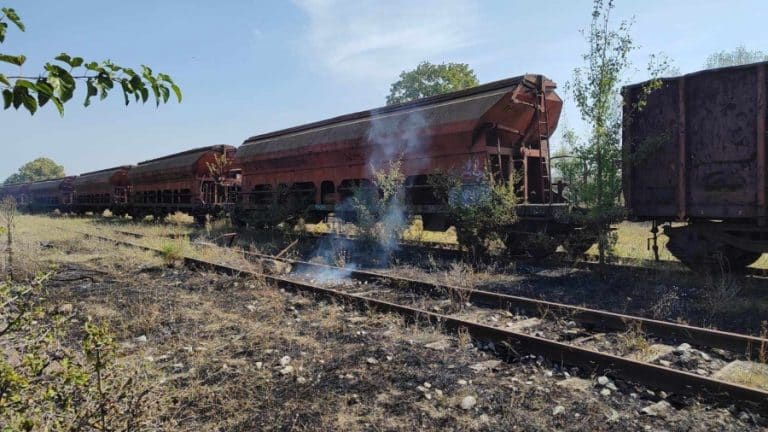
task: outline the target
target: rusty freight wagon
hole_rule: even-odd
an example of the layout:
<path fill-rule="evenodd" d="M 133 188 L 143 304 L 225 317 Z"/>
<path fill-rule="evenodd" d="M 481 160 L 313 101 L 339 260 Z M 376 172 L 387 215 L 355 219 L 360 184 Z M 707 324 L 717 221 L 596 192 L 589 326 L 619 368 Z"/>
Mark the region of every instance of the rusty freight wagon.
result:
<path fill-rule="evenodd" d="M 227 145 L 215 145 L 190 150 L 139 163 L 128 171 L 127 179 L 130 186 L 129 211 L 134 218 L 149 215 L 161 217 L 178 210 L 192 215 L 200 222 L 207 214 L 214 215 L 226 210 L 234 203 L 240 180 L 239 172 L 233 169 L 232 164 L 236 149 Z"/>
<path fill-rule="evenodd" d="M 768 62 L 703 71 L 663 80 L 662 88 L 649 94 L 646 108 L 638 111 L 633 108 L 646 83 L 629 86 L 624 89 L 625 104 L 624 119 L 624 194 L 630 217 L 636 220 L 651 220 L 655 225 L 670 222 L 686 223 L 664 226 L 664 234 L 669 237 L 668 248 L 673 255 L 692 266 L 725 259 L 732 268 L 746 267 L 768 251 L 768 221 L 766 211 L 766 86 Z"/>
<path fill-rule="evenodd" d="M 9 196 L 14 198 L 19 209 L 26 209 L 29 202 L 28 183 L 15 183 L 17 184 L 0 185 L 0 200 L 4 199 L 5 197 Z"/>
<path fill-rule="evenodd" d="M 549 138 L 557 126 L 563 102 L 554 91 L 555 84 L 542 75 L 525 75 L 455 92 L 342 116 L 248 138 L 237 152 L 237 164 L 244 171 L 239 216 L 240 220 L 268 220 L 276 215 L 283 217 L 299 214 L 310 222 L 316 222 L 332 212 L 345 218 L 344 204 L 356 188 L 371 186 L 372 170 L 386 168 L 388 161 L 400 160 L 405 180 L 407 211 L 410 215 L 420 215 L 427 230 L 446 230 L 450 224 L 430 185 L 429 176 L 439 172 L 456 172 L 469 182 L 488 170 L 505 182 L 514 171 L 521 203 L 518 207 L 521 220 L 515 231 L 537 231 L 560 235 L 569 231 L 568 207 L 559 193 L 551 190 L 549 160 Z"/>
<path fill-rule="evenodd" d="M 30 183 L 27 187 L 29 203 L 28 207 L 31 212 L 48 212 L 56 210 L 63 212 L 67 212 L 71 210 L 73 202 L 74 184 L 74 176 L 60 178 Z"/>
<path fill-rule="evenodd" d="M 121 166 L 82 174 L 74 179 L 75 195 L 73 208 L 75 212 L 82 214 L 89 212 L 102 212 L 107 209 L 117 214 L 124 214 L 127 210 L 129 187 L 127 176 L 131 166 Z"/>

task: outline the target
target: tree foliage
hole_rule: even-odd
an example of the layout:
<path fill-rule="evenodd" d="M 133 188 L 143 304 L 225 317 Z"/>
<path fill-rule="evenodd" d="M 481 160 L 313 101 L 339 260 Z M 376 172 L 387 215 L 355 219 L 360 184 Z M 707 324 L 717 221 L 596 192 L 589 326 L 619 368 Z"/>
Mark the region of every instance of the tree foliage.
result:
<path fill-rule="evenodd" d="M 470 180 L 455 172 L 437 173 L 430 176 L 429 183 L 436 197 L 446 209 L 449 218 L 455 227 L 459 244 L 467 248 L 473 261 L 482 258 L 496 249 L 503 249 L 508 241 L 506 234 L 508 227 L 518 221 L 516 208 L 519 199 L 515 191 L 514 173 L 509 179 L 500 179 L 488 170 L 479 170 L 469 174 Z"/>
<path fill-rule="evenodd" d="M 399 80 L 392 84 L 386 101 L 388 105 L 406 102 L 417 99 L 477 86 L 479 82 L 474 72 L 466 63 L 452 63 L 434 64 L 424 61 L 419 64 L 414 70 L 400 72 Z"/>
<path fill-rule="evenodd" d="M 768 61 L 768 54 L 759 50 L 748 50 L 745 46 L 741 45 L 730 51 L 719 51 L 708 56 L 704 64 L 704 69 L 710 69 L 722 67 L 733 66 L 765 61 Z"/>
<path fill-rule="evenodd" d="M 180 103 L 182 99 L 181 91 L 169 75 L 162 73 L 154 73 L 150 67 L 144 65 L 138 70 L 118 65 L 109 60 L 101 61 L 89 61 L 81 57 L 61 53 L 43 66 L 42 71 L 35 75 L 22 74 L 22 69 L 27 59 L 26 55 L 0 53 L 0 65 L 18 68 L 18 73 L 0 71 L 0 86 L 2 93 L 4 109 L 14 108 L 18 110 L 23 107 L 32 114 L 50 102 L 63 116 L 64 104 L 73 98 L 78 82 L 84 82 L 86 88 L 84 106 L 90 106 L 92 96 L 104 100 L 116 86 L 122 91 L 125 104 L 129 104 L 132 100 L 144 103 L 153 98 L 157 106 L 168 101 L 172 92 Z M 0 10 L 0 46 L 4 43 L 11 23 L 20 32 L 27 31 L 23 21 L 14 9 L 3 6 Z"/>
<path fill-rule="evenodd" d="M 567 129 L 564 136 L 567 150 L 575 157 L 558 159 L 557 169 L 566 176 L 571 188 L 570 195 L 578 201 L 574 203 L 585 206 L 588 210 L 584 220 L 597 231 L 601 261 L 612 242 L 608 224 L 624 215 L 620 205 L 621 191 L 621 156 L 622 99 L 620 93 L 624 75 L 631 68 L 630 53 L 637 48 L 630 35 L 631 21 L 621 21 L 617 27 L 612 27 L 611 16 L 614 6 L 613 0 L 594 0 L 590 28 L 583 33 L 588 44 L 588 51 L 582 55 L 584 65 L 574 70 L 572 80 L 566 84 L 572 94 L 582 118 L 588 127 L 588 136 L 580 137 L 573 131 Z M 644 89 L 643 98 L 633 104 L 632 110 L 644 109 L 645 96 L 662 84 L 656 78 L 669 67 L 665 57 L 652 56 L 647 72 L 653 79 Z"/>
<path fill-rule="evenodd" d="M 9 184 L 40 181 L 57 178 L 65 176 L 65 171 L 63 166 L 56 164 L 53 160 L 44 157 L 40 157 L 23 165 L 18 171 L 7 178 L 4 183 Z"/>

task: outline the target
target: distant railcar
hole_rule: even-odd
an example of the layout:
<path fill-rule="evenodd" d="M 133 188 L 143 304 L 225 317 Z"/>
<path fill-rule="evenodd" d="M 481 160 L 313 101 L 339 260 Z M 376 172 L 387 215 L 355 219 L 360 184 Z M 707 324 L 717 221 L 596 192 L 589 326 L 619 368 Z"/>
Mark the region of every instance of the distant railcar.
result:
<path fill-rule="evenodd" d="M 142 162 L 130 169 L 127 174 L 127 183 L 130 187 L 129 200 L 129 211 L 135 218 L 150 215 L 158 217 L 177 211 L 185 212 L 201 220 L 208 214 L 218 214 L 234 205 L 239 183 L 239 173 L 231 166 L 237 149 L 228 145 L 214 145 L 186 151 Z"/>
<path fill-rule="evenodd" d="M 27 190 L 29 202 L 28 207 L 31 212 L 49 212 L 57 210 L 63 212 L 68 212 L 72 209 L 74 190 L 74 176 L 69 176 L 60 178 L 36 182 L 28 183 Z"/>
<path fill-rule="evenodd" d="M 128 196 L 130 189 L 128 181 L 128 173 L 132 166 L 122 166 L 81 174 L 74 179 L 75 197 L 73 207 L 76 212 L 82 214 L 88 212 L 100 213 L 108 209 L 116 214 L 125 214 L 128 209 Z"/>
<path fill-rule="evenodd" d="M 487 171 L 506 182 L 514 172 L 521 203 L 518 207 L 520 222 L 509 231 L 544 232 L 555 236 L 567 234 L 573 226 L 569 216 L 570 207 L 558 192 L 552 190 L 549 162 L 549 138 L 556 129 L 563 103 L 555 92 L 555 83 L 541 75 L 525 75 L 455 92 L 342 116 L 248 138 L 238 150 L 237 163 L 243 170 L 242 192 L 237 217 L 243 220 L 269 219 L 275 213 L 272 209 L 292 203 L 308 221 L 318 221 L 330 213 L 345 217 L 343 204 L 357 188 L 371 185 L 373 169 L 385 168 L 388 161 L 400 159 L 405 180 L 407 212 L 412 215 L 420 215 L 427 230 L 446 230 L 451 222 L 429 183 L 430 174 L 454 172 L 469 180 Z"/>
<path fill-rule="evenodd" d="M 768 62 L 703 71 L 674 78 L 663 78 L 661 88 L 650 93 L 642 111 L 635 108 L 646 82 L 625 87 L 624 127 L 623 132 L 624 160 L 623 176 L 625 200 L 631 219 L 654 221 L 654 226 L 670 222 L 685 222 L 685 224 L 667 225 L 662 229 L 669 238 L 668 248 L 673 255 L 694 267 L 723 258 L 734 268 L 748 266 L 768 250 L 768 219 L 766 189 L 767 163 L 766 159 L 767 75 Z"/>
<path fill-rule="evenodd" d="M 14 198 L 16 202 L 17 208 L 22 209 L 26 209 L 29 203 L 29 193 L 28 189 L 29 185 L 28 183 L 18 183 L 16 184 L 0 185 L 0 200 L 4 199 L 5 197 L 9 196 Z"/>

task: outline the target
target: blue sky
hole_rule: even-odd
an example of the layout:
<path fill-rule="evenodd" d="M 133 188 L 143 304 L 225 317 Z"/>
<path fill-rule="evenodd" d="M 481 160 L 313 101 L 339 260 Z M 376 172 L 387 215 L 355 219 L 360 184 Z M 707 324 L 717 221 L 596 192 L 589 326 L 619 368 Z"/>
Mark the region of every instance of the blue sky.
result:
<path fill-rule="evenodd" d="M 401 70 L 414 67 L 420 60 L 468 62 L 483 83 L 528 72 L 548 75 L 560 85 L 560 94 L 566 101 L 564 121 L 579 128 L 578 114 L 563 89 L 586 46 L 579 30 L 589 25 L 591 2 L 586 0 L 512 1 L 447 0 L 401 1 L 352 0 L 348 1 L 314 0 L 276 1 L 232 0 L 224 2 L 178 0 L 118 2 L 89 0 L 67 1 L 41 0 L 1 2 L 15 8 L 27 24 L 27 33 L 10 32 L 0 52 L 26 54 L 29 58 L 22 72 L 35 73 L 45 61 L 63 51 L 95 60 L 108 58 L 124 66 L 148 65 L 173 76 L 184 91 L 183 104 L 124 106 L 120 95 L 83 109 L 79 93 L 62 118 L 51 108 L 32 116 L 25 112 L 0 111 L 0 180 L 26 162 L 40 156 L 51 157 L 73 174 L 147 159 L 199 146 L 220 143 L 238 145 L 250 135 L 382 105 L 390 85 Z M 649 54 L 664 52 L 683 73 L 700 69 L 708 54 L 742 45 L 768 52 L 768 33 L 765 29 L 768 1 L 617 0 L 616 19 L 634 19 L 633 36 L 641 48 L 633 54 L 637 70 L 626 78 L 630 81 L 644 80 L 643 71 Z M 2 72 L 18 72 L 4 67 Z"/>

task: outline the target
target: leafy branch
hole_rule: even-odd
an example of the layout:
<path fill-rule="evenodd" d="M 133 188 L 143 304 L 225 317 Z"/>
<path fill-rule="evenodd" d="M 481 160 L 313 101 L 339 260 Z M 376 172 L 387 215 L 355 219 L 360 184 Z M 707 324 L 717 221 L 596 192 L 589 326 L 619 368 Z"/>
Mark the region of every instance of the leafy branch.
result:
<path fill-rule="evenodd" d="M 182 102 L 182 92 L 169 75 L 162 73 L 154 73 L 150 67 L 142 65 L 140 71 L 117 65 L 109 60 L 101 61 L 87 61 L 83 58 L 62 53 L 55 57 L 53 61 L 45 63 L 42 72 L 36 75 L 26 75 L 21 70 L 28 57 L 21 54 L 13 55 L 0 53 L 0 62 L 18 67 L 20 72 L 12 76 L 0 73 L 0 87 L 2 91 L 4 109 L 23 107 L 32 114 L 49 102 L 53 104 L 62 116 L 64 111 L 64 104 L 73 98 L 78 81 L 85 81 L 86 93 L 83 106 L 90 106 L 91 98 L 97 96 L 103 101 L 116 86 L 122 91 L 126 106 L 132 101 L 145 103 L 153 98 L 157 107 L 162 103 L 167 103 L 173 92 L 178 102 Z M 14 9 L 5 7 L 0 9 L 0 44 L 4 43 L 10 21 L 20 31 L 25 32 L 25 26 Z"/>

